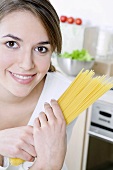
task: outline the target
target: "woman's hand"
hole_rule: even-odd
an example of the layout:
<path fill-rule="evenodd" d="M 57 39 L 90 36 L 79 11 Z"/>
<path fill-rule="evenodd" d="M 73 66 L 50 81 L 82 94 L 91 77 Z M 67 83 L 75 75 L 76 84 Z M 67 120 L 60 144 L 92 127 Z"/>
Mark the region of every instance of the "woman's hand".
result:
<path fill-rule="evenodd" d="M 44 106 L 45 108 L 45 113 L 43 112 L 40 113 L 39 117 L 35 119 L 34 126 L 34 139 L 35 149 L 37 154 L 37 158 L 35 163 L 32 167 L 31 169 L 36 169 L 57 170 L 61 170 L 64 160 L 66 152 L 66 124 L 61 110 L 56 100 L 51 100 L 51 106 L 47 103 L 46 102 Z"/>
<path fill-rule="evenodd" d="M 0 154 L 7 157 L 20 158 L 27 161 L 32 161 L 34 156 L 35 158 L 36 156 L 36 154 L 34 146 L 33 133 L 33 127 L 29 126 L 22 126 L 24 127 L 19 127 L 13 128 L 2 130 L 0 132 Z"/>

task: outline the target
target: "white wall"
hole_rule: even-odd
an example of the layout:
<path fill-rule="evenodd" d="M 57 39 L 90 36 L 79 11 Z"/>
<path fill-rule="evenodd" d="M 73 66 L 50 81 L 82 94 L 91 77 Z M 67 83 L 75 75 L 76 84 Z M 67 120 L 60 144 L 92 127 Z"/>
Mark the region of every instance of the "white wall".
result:
<path fill-rule="evenodd" d="M 84 21 L 88 20 L 93 25 L 112 26 L 113 28 L 113 0 L 50 0 L 53 5 L 55 8 L 59 16 L 62 15 L 72 16 L 76 18 L 77 17 L 81 17 Z"/>

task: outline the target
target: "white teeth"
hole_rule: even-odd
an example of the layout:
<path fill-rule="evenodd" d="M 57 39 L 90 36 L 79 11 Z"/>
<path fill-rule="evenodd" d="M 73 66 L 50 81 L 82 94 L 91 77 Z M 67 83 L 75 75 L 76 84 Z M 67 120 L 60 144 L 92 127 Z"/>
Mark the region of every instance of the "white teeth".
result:
<path fill-rule="evenodd" d="M 32 78 L 32 76 L 24 76 L 13 73 L 12 72 L 13 76 L 14 76 L 20 79 L 23 79 L 24 80 Z"/>

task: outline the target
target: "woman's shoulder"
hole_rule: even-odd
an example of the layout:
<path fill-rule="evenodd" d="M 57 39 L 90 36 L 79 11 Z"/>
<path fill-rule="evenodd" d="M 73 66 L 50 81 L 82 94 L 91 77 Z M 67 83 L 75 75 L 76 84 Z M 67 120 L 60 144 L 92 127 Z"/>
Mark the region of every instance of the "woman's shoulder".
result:
<path fill-rule="evenodd" d="M 60 85 L 64 84 L 69 85 L 71 84 L 71 80 L 65 75 L 58 71 L 54 72 L 48 72 L 48 78 L 55 83 L 59 82 L 60 84 L 58 85 L 62 84 Z"/>
<path fill-rule="evenodd" d="M 45 97 L 46 96 L 50 96 L 47 98 L 51 99 L 50 98 L 58 99 L 63 92 L 68 88 L 71 83 L 71 81 L 65 76 L 61 73 L 57 71 L 55 72 L 48 72 L 47 75 L 44 87 L 43 92 L 42 94 L 44 94 L 44 99 Z M 43 95 L 42 95 L 41 95 L 42 98 Z"/>

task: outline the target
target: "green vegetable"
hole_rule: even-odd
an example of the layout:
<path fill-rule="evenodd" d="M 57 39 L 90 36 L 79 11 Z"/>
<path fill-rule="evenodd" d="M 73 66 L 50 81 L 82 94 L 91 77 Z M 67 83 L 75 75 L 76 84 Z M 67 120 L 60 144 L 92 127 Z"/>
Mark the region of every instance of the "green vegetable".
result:
<path fill-rule="evenodd" d="M 81 61 L 91 61 L 95 59 L 92 57 L 91 56 L 88 52 L 87 50 L 83 49 L 81 50 L 75 50 L 71 53 L 66 52 L 64 53 L 59 55 L 59 57 L 68 58 Z"/>

